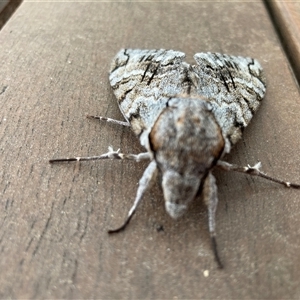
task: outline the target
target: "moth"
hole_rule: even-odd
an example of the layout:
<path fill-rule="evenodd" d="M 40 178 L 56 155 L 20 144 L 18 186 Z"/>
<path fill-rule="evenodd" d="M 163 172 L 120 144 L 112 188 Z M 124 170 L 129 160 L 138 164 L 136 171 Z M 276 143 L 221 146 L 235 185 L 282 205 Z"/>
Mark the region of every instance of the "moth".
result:
<path fill-rule="evenodd" d="M 288 187 L 300 189 L 300 185 L 273 178 L 260 171 L 261 163 L 249 166 L 242 167 L 223 161 L 223 157 L 241 137 L 243 129 L 247 126 L 259 107 L 266 91 L 266 86 L 262 68 L 257 60 L 251 58 L 215 53 L 198 53 L 194 55 L 195 64 L 191 65 L 184 61 L 185 56 L 183 52 L 162 49 L 156 50 L 121 49 L 112 61 L 109 78 L 110 83 L 125 121 L 121 121 L 99 116 L 87 116 L 91 118 L 131 127 L 146 151 L 138 154 L 126 154 L 113 150 L 110 146 L 108 152 L 99 156 L 53 159 L 49 162 L 75 161 L 113 159 L 141 161 L 148 160 L 149 164 L 139 182 L 135 200 L 122 226 L 108 232 L 113 233 L 121 231 L 127 226 L 143 196 L 158 174 L 160 175 L 166 211 L 172 218 L 177 219 L 186 212 L 190 203 L 200 194 L 208 209 L 208 224 L 215 259 L 219 267 L 223 267 L 217 251 L 215 218 L 218 200 L 216 180 L 212 172 L 216 169 L 239 172 L 264 178 Z"/>

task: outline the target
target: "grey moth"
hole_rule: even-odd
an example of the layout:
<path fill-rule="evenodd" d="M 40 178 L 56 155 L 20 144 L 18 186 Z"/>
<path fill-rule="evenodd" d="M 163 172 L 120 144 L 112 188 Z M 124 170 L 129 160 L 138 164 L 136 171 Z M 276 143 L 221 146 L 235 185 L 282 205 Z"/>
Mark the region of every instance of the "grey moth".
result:
<path fill-rule="evenodd" d="M 223 267 L 217 251 L 215 217 L 218 200 L 216 180 L 212 172 L 216 168 L 228 171 L 235 171 L 264 178 L 292 188 L 300 188 L 300 185 L 273 178 L 260 171 L 261 164 L 243 167 L 231 164 L 222 160 L 223 156 L 230 151 L 233 145 L 241 138 L 243 129 L 247 126 L 260 105 L 266 91 L 266 86 L 262 68 L 256 59 L 216 53 L 198 53 L 194 55 L 195 64 L 191 65 L 185 62 L 185 53 L 172 50 L 156 50 L 122 49 L 117 54 L 112 62 L 109 78 L 110 83 L 125 121 L 121 121 L 99 116 L 89 116 L 87 117 L 114 123 L 123 126 L 131 127 L 146 151 L 138 154 L 126 154 L 113 150 L 110 146 L 108 152 L 99 156 L 53 159 L 49 162 L 76 161 L 110 159 L 121 159 L 139 161 L 148 160 L 149 164 L 140 180 L 135 200 L 122 227 L 108 231 L 114 233 L 124 229 L 132 217 L 145 192 L 151 185 L 157 175 L 161 174 L 161 182 L 166 211 L 172 218 L 176 219 L 185 213 L 189 205 L 200 192 L 208 210 L 208 220 L 213 252 L 218 266 Z"/>

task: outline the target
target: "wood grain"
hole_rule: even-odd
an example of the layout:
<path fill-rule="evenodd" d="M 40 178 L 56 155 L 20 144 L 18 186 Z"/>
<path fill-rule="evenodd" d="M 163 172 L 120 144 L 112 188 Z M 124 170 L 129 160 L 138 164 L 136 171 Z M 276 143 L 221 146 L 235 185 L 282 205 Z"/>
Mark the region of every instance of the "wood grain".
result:
<path fill-rule="evenodd" d="M 273 0 L 271 1 L 266 1 L 267 6 L 273 19 L 275 26 L 277 29 L 284 48 L 291 63 L 291 66 L 293 69 L 297 78 L 298 82 L 300 82 L 300 1 L 283 1 Z"/>
<path fill-rule="evenodd" d="M 268 85 L 267 95 L 260 110 L 244 133 L 244 138 L 227 158 L 229 162 L 245 165 L 261 161 L 267 173 L 287 180 L 299 182 L 300 116 L 299 92 L 277 36 L 262 2 L 208 3 L 107 3 L 38 3 L 24 2 L 0 33 L 0 148 L 1 152 L 0 183 L 1 206 L 0 215 L 0 298 L 150 299 L 204 299 L 295 299 L 300 297 L 299 242 L 300 214 L 299 191 L 286 189 L 271 183 L 238 174 L 217 172 L 220 202 L 217 214 L 217 238 L 221 258 L 225 266 L 223 272 L 217 269 L 210 246 L 206 210 L 198 198 L 184 217 L 176 222 L 170 219 L 164 211 L 162 193 L 158 185 L 148 192 L 126 231 L 109 237 L 106 230 L 122 223 L 134 198 L 138 181 L 147 165 L 130 162 L 87 162 L 80 165 L 73 164 L 49 165 L 48 160 L 55 157 L 94 155 L 106 152 L 109 145 L 128 153 L 137 153 L 142 150 L 132 132 L 128 129 L 85 119 L 85 113 L 98 114 L 117 119 L 123 119 L 108 82 L 108 71 L 111 60 L 120 48 L 165 48 L 185 51 L 190 63 L 194 53 L 202 51 L 216 51 L 234 55 L 253 56 L 263 64 Z"/>
<path fill-rule="evenodd" d="M 9 0 L 4 0 L 0 2 L 0 15 L 1 13 L 5 7 L 6 7 L 9 2 Z"/>
<path fill-rule="evenodd" d="M 0 30 L 9 19 L 16 10 L 20 4 L 21 4 L 22 0 L 1 0 L 0 3 Z"/>

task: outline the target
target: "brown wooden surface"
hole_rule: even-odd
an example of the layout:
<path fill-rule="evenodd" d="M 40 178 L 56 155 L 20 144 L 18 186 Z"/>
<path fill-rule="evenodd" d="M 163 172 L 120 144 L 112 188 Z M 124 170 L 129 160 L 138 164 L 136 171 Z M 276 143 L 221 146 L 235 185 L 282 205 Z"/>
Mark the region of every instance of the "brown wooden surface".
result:
<path fill-rule="evenodd" d="M 138 181 L 146 165 L 117 161 L 82 163 L 79 169 L 74 164 L 48 165 L 49 158 L 77 155 L 96 155 L 106 152 L 109 145 L 134 153 L 141 151 L 138 141 L 128 129 L 86 120 L 85 113 L 101 114 L 118 119 L 122 119 L 108 81 L 108 71 L 111 60 L 120 48 L 168 48 L 185 51 L 190 63 L 194 53 L 202 51 L 215 51 L 258 58 L 264 68 L 268 84 L 267 96 L 250 126 L 245 130 L 243 139 L 226 159 L 243 165 L 262 161 L 265 172 L 287 180 L 300 182 L 299 168 L 300 162 L 299 150 L 300 110 L 299 92 L 277 36 L 263 3 L 79 3 L 28 3 L 22 4 L 0 33 L 0 99 L 1 199 L 0 222 L 0 298 L 91 298 L 114 299 L 120 298 L 203 299 L 299 299 L 300 257 L 300 191 L 286 189 L 268 182 L 237 174 L 216 172 L 218 181 L 220 202 L 217 214 L 217 231 L 220 256 L 225 266 L 224 270 L 217 269 L 210 247 L 206 211 L 200 200 L 196 201 L 184 217 L 176 222 L 170 219 L 164 210 L 161 190 L 156 186 L 144 196 L 144 200 L 126 231 L 114 236 L 107 236 L 107 229 L 121 224 L 134 199 Z M 162 225 L 163 231 L 156 230 Z"/>
<path fill-rule="evenodd" d="M 273 0 L 271 1 L 266 1 L 266 2 L 274 21 L 274 23 L 279 33 L 285 50 L 291 62 L 291 64 L 299 83 L 300 81 L 300 1 L 283 1 Z"/>

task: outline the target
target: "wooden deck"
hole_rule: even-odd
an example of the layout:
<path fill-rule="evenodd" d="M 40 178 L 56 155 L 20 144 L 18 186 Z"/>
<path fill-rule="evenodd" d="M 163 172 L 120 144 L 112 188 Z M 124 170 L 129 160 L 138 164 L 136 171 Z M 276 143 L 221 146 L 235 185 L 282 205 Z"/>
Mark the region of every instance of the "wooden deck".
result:
<path fill-rule="evenodd" d="M 82 163 L 79 168 L 74 164 L 50 165 L 47 160 L 56 157 L 105 154 L 109 145 L 128 153 L 138 153 L 142 149 L 133 133 L 129 129 L 85 119 L 86 113 L 99 114 L 113 118 L 123 119 L 108 81 L 108 72 L 111 60 L 120 48 L 163 48 L 181 50 L 187 54 L 187 61 L 192 62 L 193 53 L 208 51 L 255 57 L 263 64 L 267 81 L 267 93 L 262 106 L 245 132 L 243 138 L 226 158 L 229 162 L 245 165 L 261 161 L 265 172 L 276 177 L 300 183 L 300 102 L 298 81 L 300 68 L 299 43 L 300 5 L 296 3 L 271 2 L 266 7 L 262 1 L 241 2 L 129 2 L 23 2 L 0 32 L 0 149 L 1 153 L 0 182 L 0 299 L 41 299 L 256 299 L 300 299 L 300 191 L 287 189 L 264 180 L 231 173 L 216 172 L 220 200 L 217 213 L 217 239 L 221 258 L 225 266 L 224 270 L 218 270 L 210 247 L 206 210 L 199 198 L 191 207 L 188 213 L 178 221 L 171 220 L 164 210 L 162 193 L 158 184 L 149 191 L 127 229 L 118 235 L 108 236 L 107 230 L 122 223 L 133 201 L 138 183 L 146 164 L 129 162 L 111 161 Z"/>

